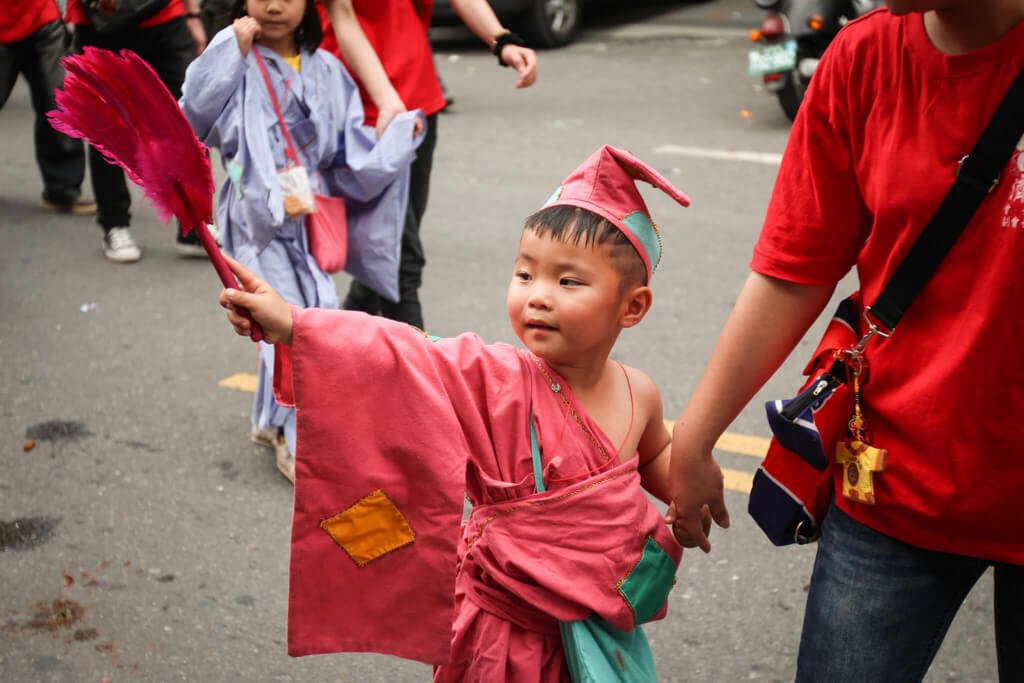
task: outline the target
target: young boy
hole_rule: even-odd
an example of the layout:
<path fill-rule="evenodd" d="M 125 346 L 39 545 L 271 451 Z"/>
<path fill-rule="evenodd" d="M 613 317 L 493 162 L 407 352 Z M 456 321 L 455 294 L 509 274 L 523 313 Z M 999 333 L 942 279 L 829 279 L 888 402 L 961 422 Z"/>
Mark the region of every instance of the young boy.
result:
<path fill-rule="evenodd" d="M 435 664 L 435 681 L 566 681 L 569 674 L 558 625 L 598 615 L 620 632 L 635 632 L 643 622 L 662 616 L 682 551 L 640 486 L 666 501 L 670 437 L 663 423 L 660 394 L 649 376 L 607 358 L 621 330 L 639 324 L 651 306 L 650 276 L 660 257 L 660 240 L 633 180 L 650 182 L 685 206 L 688 198 L 633 155 L 606 145 L 569 176 L 543 209 L 526 220 L 508 294 L 509 317 L 527 351 L 501 344 L 485 345 L 475 334 L 433 341 L 413 327 L 359 313 L 293 308 L 237 262 L 231 264 L 246 291 L 225 290 L 220 298 L 237 333 L 249 335 L 249 322 L 237 312 L 244 306 L 262 327 L 267 341 L 278 344 L 275 390 L 280 401 L 299 409 L 289 612 L 289 654 L 296 655 L 341 651 L 379 651 Z M 467 522 L 461 523 L 464 492 L 474 506 Z"/>

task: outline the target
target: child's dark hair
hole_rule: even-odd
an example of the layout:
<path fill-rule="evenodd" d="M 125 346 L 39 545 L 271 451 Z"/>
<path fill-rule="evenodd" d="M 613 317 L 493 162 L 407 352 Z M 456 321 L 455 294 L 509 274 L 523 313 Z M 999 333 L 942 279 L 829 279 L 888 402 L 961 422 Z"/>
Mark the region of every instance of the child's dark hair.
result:
<path fill-rule="evenodd" d="M 611 260 L 613 266 L 620 276 L 620 293 L 633 286 L 647 285 L 647 275 L 645 266 L 639 254 L 622 230 L 600 215 L 579 207 L 567 206 L 554 206 L 539 210 L 526 219 L 524 230 L 531 230 L 541 237 L 549 236 L 554 239 L 587 246 L 610 244 L 612 248 Z"/>
<path fill-rule="evenodd" d="M 319 13 L 316 7 L 316 0 L 306 0 L 305 10 L 302 20 L 295 30 L 294 35 L 296 46 L 312 53 L 320 46 L 323 36 Z M 235 0 L 232 17 L 235 19 L 247 16 L 246 6 L 246 0 Z"/>

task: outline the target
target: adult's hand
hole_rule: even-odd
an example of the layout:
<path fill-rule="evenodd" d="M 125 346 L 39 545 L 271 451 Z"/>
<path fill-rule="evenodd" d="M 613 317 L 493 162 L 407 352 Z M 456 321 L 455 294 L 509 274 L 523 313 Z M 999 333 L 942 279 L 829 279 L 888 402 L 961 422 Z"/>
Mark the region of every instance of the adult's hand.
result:
<path fill-rule="evenodd" d="M 516 84 L 515 88 L 527 88 L 536 81 L 538 73 L 538 60 L 534 50 L 513 44 L 506 44 L 501 51 L 501 57 L 504 62 L 519 72 L 520 76 Z"/>
<path fill-rule="evenodd" d="M 688 453 L 683 442 L 673 439 L 670 479 L 673 484 L 673 503 L 666 518 L 680 544 L 686 547 L 698 547 L 706 553 L 712 549 L 708 539 L 712 520 L 724 529 L 730 526 L 729 514 L 724 501 L 723 477 L 720 467 L 709 451 Z"/>

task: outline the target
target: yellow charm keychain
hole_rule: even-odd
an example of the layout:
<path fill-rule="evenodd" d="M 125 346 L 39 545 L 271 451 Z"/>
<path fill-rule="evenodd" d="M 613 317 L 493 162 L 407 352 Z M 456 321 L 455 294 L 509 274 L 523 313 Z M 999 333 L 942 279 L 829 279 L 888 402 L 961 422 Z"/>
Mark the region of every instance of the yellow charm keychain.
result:
<path fill-rule="evenodd" d="M 860 377 L 862 367 L 858 367 L 853 373 L 854 403 L 854 414 L 848 424 L 852 438 L 840 440 L 837 444 L 835 461 L 843 468 L 843 479 L 842 494 L 845 498 L 870 505 L 875 505 L 875 498 L 872 473 L 884 471 L 887 451 L 873 447 L 867 443 L 864 435 L 868 425 L 861 411 Z"/>

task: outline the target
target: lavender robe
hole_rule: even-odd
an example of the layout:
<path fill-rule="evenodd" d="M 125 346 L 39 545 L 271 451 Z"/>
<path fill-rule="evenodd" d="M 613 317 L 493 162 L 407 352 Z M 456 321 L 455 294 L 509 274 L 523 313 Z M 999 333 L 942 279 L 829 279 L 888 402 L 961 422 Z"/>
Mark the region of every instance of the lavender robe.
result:
<path fill-rule="evenodd" d="M 276 171 L 287 166 L 286 144 L 265 82 L 254 55 L 241 56 L 234 30 L 229 26 L 214 37 L 204 53 L 188 67 L 180 105 L 202 143 L 218 149 L 229 174 L 219 190 L 217 217 L 226 251 L 271 284 L 289 303 L 305 307 L 338 308 L 338 299 L 333 279 L 318 267 L 310 252 L 303 219 L 287 219 Z M 341 63 L 326 51 L 301 52 L 301 73 L 297 73 L 271 49 L 256 45 L 266 64 L 270 80 L 302 165 L 307 169 L 314 193 L 346 197 L 350 248 L 346 269 L 387 297 L 398 300 L 398 265 L 408 192 L 409 168 L 420 140 L 412 139 L 416 111 L 397 116 L 378 141 L 374 129 L 362 125 L 364 115 L 358 88 Z M 253 410 L 253 423 L 262 428 L 283 425 L 289 446 L 294 451 L 294 414 L 274 401 L 272 390 L 273 346 L 260 343 L 260 378 Z"/>

